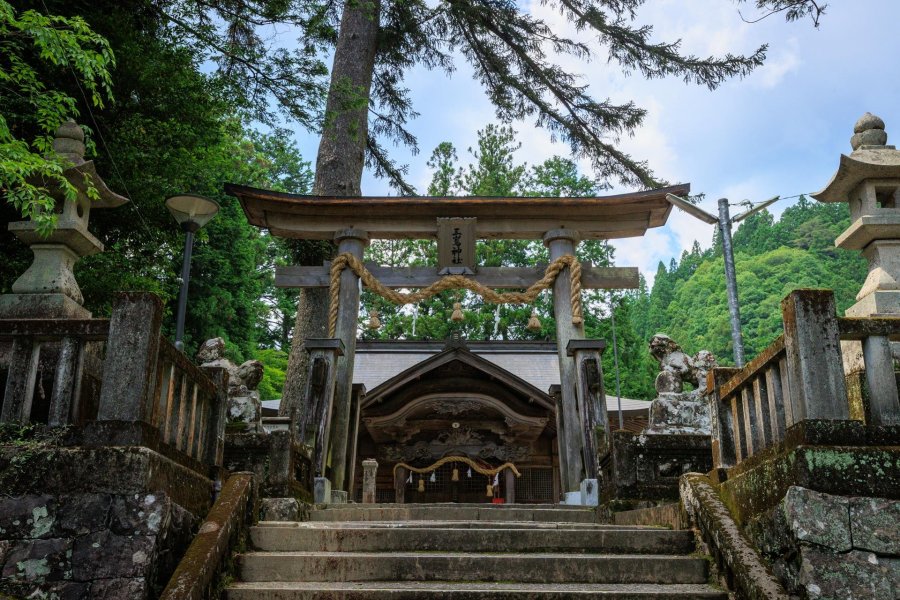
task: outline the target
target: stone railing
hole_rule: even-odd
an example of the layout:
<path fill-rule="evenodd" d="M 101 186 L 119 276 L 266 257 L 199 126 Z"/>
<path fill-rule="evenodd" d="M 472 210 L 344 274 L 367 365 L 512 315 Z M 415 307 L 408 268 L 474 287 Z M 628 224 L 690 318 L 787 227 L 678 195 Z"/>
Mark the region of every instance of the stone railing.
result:
<path fill-rule="evenodd" d="M 765 564 L 760 556 L 740 529 L 708 478 L 704 474 L 688 473 L 679 478 L 681 504 L 690 522 L 697 530 L 713 559 L 721 584 L 740 600 L 789 600 L 789 596 Z"/>
<path fill-rule="evenodd" d="M 43 421 L 52 426 L 59 426 L 95 418 L 100 375 L 96 365 L 109 333 L 110 321 L 105 319 L 68 320 L 64 319 L 32 320 L 16 319 L 12 320 L 0 320 L 0 344 L 7 344 L 6 376 L 0 422 L 16 422 Z M 40 397 L 47 402 L 35 407 L 33 401 L 38 386 Z"/>
<path fill-rule="evenodd" d="M 234 553 L 246 545 L 250 527 L 256 522 L 258 492 L 253 473 L 239 472 L 231 475 L 225 483 L 220 494 L 161 595 L 159 600 L 202 600 L 221 597 L 222 578 L 229 572 L 229 563 Z"/>
<path fill-rule="evenodd" d="M 782 301 L 784 333 L 758 356 L 741 369 L 716 368 L 709 374 L 708 383 L 712 411 L 714 464 L 718 468 L 732 467 L 765 449 L 781 442 L 791 425 L 806 420 L 849 420 L 855 417 L 875 426 L 900 424 L 900 405 L 889 340 L 900 335 L 900 318 L 840 318 L 836 316 L 834 296 L 830 290 L 796 290 Z M 862 350 L 859 359 L 864 367 L 865 380 L 860 402 L 865 406 L 855 409 L 848 395 L 841 341 L 861 343 Z"/>
<path fill-rule="evenodd" d="M 185 463 L 196 469 L 222 465 L 227 385 L 227 373 L 222 368 L 199 368 L 161 335 L 162 304 L 155 295 L 144 293 L 124 293 L 117 296 L 110 319 L 64 320 L 0 320 L 0 343 L 6 342 L 8 355 L 0 422 L 41 422 L 50 426 L 81 425 L 104 435 L 85 435 L 94 446 L 106 435 L 110 445 L 145 445 L 188 457 Z"/>

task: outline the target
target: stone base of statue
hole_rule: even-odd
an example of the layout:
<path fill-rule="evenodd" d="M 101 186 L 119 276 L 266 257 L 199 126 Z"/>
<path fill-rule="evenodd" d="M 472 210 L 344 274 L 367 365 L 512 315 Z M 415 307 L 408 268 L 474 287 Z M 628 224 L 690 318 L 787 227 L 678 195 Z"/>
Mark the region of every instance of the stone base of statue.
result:
<path fill-rule="evenodd" d="M 711 420 L 709 407 L 705 398 L 699 397 L 693 392 L 683 392 L 681 393 L 662 393 L 651 403 L 649 419 L 649 425 L 644 432 L 648 434 L 686 434 L 709 435 L 711 430 Z"/>
<path fill-rule="evenodd" d="M 612 500 L 631 502 L 644 502 L 676 501 L 679 496 L 679 477 L 686 472 L 706 473 L 713 469 L 710 435 L 682 434 L 650 435 L 633 433 L 621 430 L 613 433 L 610 451 L 599 458 L 602 477 L 601 502 L 606 503 Z"/>

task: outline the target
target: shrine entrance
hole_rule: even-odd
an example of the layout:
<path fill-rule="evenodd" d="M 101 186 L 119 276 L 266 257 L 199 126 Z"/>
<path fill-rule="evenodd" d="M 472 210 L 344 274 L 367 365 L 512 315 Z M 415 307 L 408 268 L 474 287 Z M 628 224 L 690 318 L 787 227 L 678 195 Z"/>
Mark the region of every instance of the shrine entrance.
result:
<path fill-rule="evenodd" d="M 546 503 L 555 501 L 559 489 L 556 421 L 556 406 L 551 396 L 495 363 L 470 351 L 463 340 L 451 340 L 443 351 L 391 377 L 367 393 L 360 405 L 359 420 L 353 429 L 357 431 L 356 456 L 376 457 L 380 466 L 375 488 L 383 502 L 507 502 Z M 539 476 L 538 471 L 551 477 L 550 484 L 537 491 L 520 478 L 528 473 L 528 482 Z M 361 470 L 355 469 L 354 490 L 361 490 Z"/>
<path fill-rule="evenodd" d="M 411 303 L 442 290 L 467 288 L 490 302 L 532 303 L 539 292 L 552 290 L 560 381 L 558 398 L 543 407 L 544 415 L 533 414 L 542 390 L 516 411 L 498 397 L 486 394 L 465 399 L 434 396 L 429 406 L 459 406 L 470 401 L 485 411 L 510 409 L 501 426 L 481 418 L 481 428 L 466 427 L 478 438 L 478 456 L 492 448 L 507 450 L 531 435 L 528 457 L 547 456 L 559 486 L 554 498 L 570 503 L 585 502 L 585 490 L 597 490 L 598 452 L 610 440 L 600 355 L 606 344 L 601 340 L 585 340 L 581 289 L 637 288 L 639 280 L 637 268 L 600 268 L 578 262 L 574 251 L 581 240 L 643 236 L 647 229 L 664 225 L 671 210 L 666 194 L 688 195 L 689 185 L 604 197 L 551 198 L 449 197 L 322 197 L 294 195 L 228 184 L 225 190 L 239 199 L 249 222 L 282 237 L 335 241 L 338 251 L 333 263 L 312 267 L 277 267 L 276 286 L 297 288 L 324 287 L 329 289 L 328 338 L 304 340 L 303 351 L 309 354 L 305 392 L 282 401 L 299 410 L 298 441 L 312 447 L 316 475 L 316 502 L 347 502 L 357 455 L 364 454 L 356 434 L 357 414 L 366 408 L 355 397 L 353 378 L 361 284 L 397 304 Z M 548 248 L 551 264 L 525 268 L 483 267 L 475 264 L 475 242 L 479 239 L 541 239 Z M 363 250 L 372 239 L 438 239 L 438 266 L 391 268 L 363 263 Z M 434 452 L 423 431 L 437 432 L 428 422 L 438 425 L 446 442 L 463 433 L 451 414 L 419 419 L 424 427 L 417 433 L 408 422 L 373 406 L 371 419 L 383 418 L 383 422 L 363 421 L 373 440 L 392 427 L 394 443 L 424 443 Z M 544 419 L 541 429 L 533 419 Z"/>

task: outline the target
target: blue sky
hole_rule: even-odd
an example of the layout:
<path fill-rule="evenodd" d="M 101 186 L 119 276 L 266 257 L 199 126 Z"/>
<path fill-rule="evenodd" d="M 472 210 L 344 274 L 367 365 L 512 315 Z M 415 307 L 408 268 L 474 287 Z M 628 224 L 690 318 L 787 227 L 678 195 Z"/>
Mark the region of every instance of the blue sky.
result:
<path fill-rule="evenodd" d="M 702 206 L 714 213 L 717 198 L 759 201 L 774 195 L 790 196 L 822 189 L 836 168 L 839 155 L 850 151 L 849 140 L 855 120 L 868 110 L 884 118 L 891 143 L 900 143 L 900 0 L 832 0 L 818 30 L 807 20 L 787 24 L 777 15 L 754 24 L 743 23 L 736 4 L 728 0 L 651 0 L 639 11 L 639 22 L 654 25 L 656 40 L 682 39 L 684 51 L 700 55 L 752 52 L 758 45 L 769 43 L 767 64 L 745 79 L 729 81 L 714 92 L 673 79 L 648 81 L 637 75 L 626 77 L 604 59 L 601 47 L 592 63 L 565 58 L 560 64 L 583 75 L 595 97 L 634 101 L 650 111 L 642 127 L 619 144 L 636 158 L 648 160 L 657 175 L 671 182 L 690 182 L 694 193 L 706 193 Z M 431 176 L 425 162 L 439 141 L 452 141 L 464 159 L 467 148 L 475 144 L 477 130 L 494 120 L 493 109 L 462 59 L 457 62 L 458 69 L 449 80 L 443 72 L 413 71 L 406 77 L 419 115 L 410 128 L 418 136 L 421 152 L 413 157 L 402 148 L 394 152 L 399 161 L 409 165 L 411 182 L 423 190 Z M 712 227 L 674 210 L 666 227 L 651 230 L 645 238 L 615 241 L 618 265 L 638 267 L 651 280 L 658 262 L 677 257 L 697 239 L 706 248 L 712 240 Z M 514 123 L 522 143 L 518 159 L 534 165 L 555 154 L 568 155 L 567 146 L 551 143 L 548 135 L 530 122 Z M 562 32 L 577 36 L 561 17 L 536 0 L 527 7 Z M 365 174 L 362 193 L 369 195 L 392 193 L 386 182 Z M 316 136 L 300 134 L 297 139 L 305 156 L 314 159 L 317 146 Z M 773 207 L 776 214 L 795 200 L 786 200 Z M 754 14 L 747 4 L 741 5 L 746 17 Z"/>

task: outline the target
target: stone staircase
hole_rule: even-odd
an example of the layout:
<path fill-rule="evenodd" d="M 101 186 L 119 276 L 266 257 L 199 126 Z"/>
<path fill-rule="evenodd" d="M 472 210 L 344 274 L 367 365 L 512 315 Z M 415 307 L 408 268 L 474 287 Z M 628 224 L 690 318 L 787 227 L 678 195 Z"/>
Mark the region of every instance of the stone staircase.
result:
<path fill-rule="evenodd" d="M 382 600 L 431 599 L 558 600 L 567 598 L 728 600 L 727 594 L 708 585 L 708 564 L 704 558 L 691 555 L 696 549 L 692 532 L 651 528 L 621 527 L 598 524 L 594 510 L 552 505 L 380 505 L 335 507 L 313 510 L 308 522 L 262 522 L 251 530 L 252 551 L 238 556 L 240 581 L 228 587 L 227 600 Z"/>

